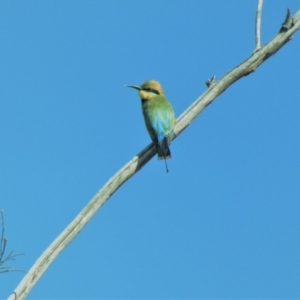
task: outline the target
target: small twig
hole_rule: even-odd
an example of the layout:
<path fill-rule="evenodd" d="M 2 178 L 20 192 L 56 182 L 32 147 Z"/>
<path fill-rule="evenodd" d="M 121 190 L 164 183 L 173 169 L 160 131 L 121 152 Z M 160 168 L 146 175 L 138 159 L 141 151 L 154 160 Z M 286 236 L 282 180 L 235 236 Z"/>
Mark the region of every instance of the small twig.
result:
<path fill-rule="evenodd" d="M 14 271 L 27 273 L 27 271 L 22 269 L 15 269 L 11 267 L 3 266 L 2 265 L 0 272 L 0 274 L 5 273 L 12 272 Z"/>
<path fill-rule="evenodd" d="M 285 32 L 294 26 L 294 21 L 292 17 L 291 18 L 291 14 L 290 9 L 287 9 L 287 12 L 285 20 L 282 25 L 280 31 L 279 31 L 280 33 Z"/>
<path fill-rule="evenodd" d="M 2 265 L 2 264 L 10 260 L 15 260 L 15 257 L 19 256 L 24 255 L 24 253 L 18 254 L 14 254 L 13 256 L 13 249 L 6 258 L 0 261 L 0 272 L 1 274 L 1 269 L 5 267 L 3 266 Z"/>
<path fill-rule="evenodd" d="M 259 50 L 261 47 L 261 15 L 263 0 L 258 0 L 256 15 L 255 24 L 255 51 Z"/>
<path fill-rule="evenodd" d="M 208 88 L 214 84 L 215 82 L 216 75 L 213 75 L 213 76 L 205 81 L 205 83 Z"/>
<path fill-rule="evenodd" d="M 4 211 L 5 210 L 1 209 L 2 225 L 2 229 L 0 245 L 0 263 L 1 265 L 2 258 L 4 254 L 6 246 L 7 240 L 8 239 L 4 238 L 5 227 L 4 220 Z"/>
<path fill-rule="evenodd" d="M 9 253 L 7 257 L 3 259 L 6 248 L 7 243 L 7 239 L 4 237 L 5 229 L 4 215 L 4 211 L 2 208 L 1 210 L 2 224 L 2 228 L 0 246 L 0 274 L 3 273 L 14 271 L 20 271 L 27 272 L 27 271 L 19 269 L 13 269 L 12 267 L 8 266 L 3 266 L 4 263 L 11 260 L 15 260 L 15 257 L 22 255 L 25 255 L 23 254 L 14 254 L 13 256 L 13 250 Z"/>

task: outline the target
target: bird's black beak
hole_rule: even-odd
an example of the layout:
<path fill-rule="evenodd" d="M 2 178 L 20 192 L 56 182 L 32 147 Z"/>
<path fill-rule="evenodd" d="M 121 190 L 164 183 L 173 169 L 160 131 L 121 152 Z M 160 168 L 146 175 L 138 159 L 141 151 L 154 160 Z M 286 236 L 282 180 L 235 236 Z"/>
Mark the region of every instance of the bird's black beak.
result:
<path fill-rule="evenodd" d="M 133 85 L 126 85 L 126 87 L 135 88 L 133 89 L 141 90 L 141 87 Z"/>

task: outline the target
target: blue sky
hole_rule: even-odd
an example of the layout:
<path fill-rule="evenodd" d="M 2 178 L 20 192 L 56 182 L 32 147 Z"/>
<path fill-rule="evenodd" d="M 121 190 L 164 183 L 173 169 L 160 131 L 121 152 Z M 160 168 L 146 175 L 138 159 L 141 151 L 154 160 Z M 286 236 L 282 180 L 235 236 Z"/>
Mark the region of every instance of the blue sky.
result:
<path fill-rule="evenodd" d="M 110 177 L 150 142 L 143 123 L 139 99 L 135 91 L 125 88 L 124 84 L 139 84 L 150 78 L 160 81 L 178 117 L 206 89 L 204 81 L 215 74 L 219 78 L 250 55 L 254 48 L 254 20 L 256 1 L 34 1 L 23 1 L 1 1 L 0 6 L 0 73 L 1 79 L 0 100 L 0 206 L 5 212 L 8 250 L 27 254 L 12 262 L 13 267 L 28 270 L 37 258 L 79 212 Z M 153 159 L 113 195 L 75 239 L 57 258 L 29 294 L 28 299 L 189 298 L 300 298 L 300 217 L 300 163 L 299 159 L 300 101 L 299 69 L 300 37 L 298 31 L 292 40 L 253 73 L 237 82 L 216 99 L 171 145 L 172 154 L 167 175 L 163 162 Z M 287 6 L 295 13 L 300 7 L 298 0 L 266 1 L 263 6 L 262 37 L 263 44 L 275 35 L 284 19 Z M 15 272 L 0 275 L 0 299 L 6 299 L 25 274 Z"/>

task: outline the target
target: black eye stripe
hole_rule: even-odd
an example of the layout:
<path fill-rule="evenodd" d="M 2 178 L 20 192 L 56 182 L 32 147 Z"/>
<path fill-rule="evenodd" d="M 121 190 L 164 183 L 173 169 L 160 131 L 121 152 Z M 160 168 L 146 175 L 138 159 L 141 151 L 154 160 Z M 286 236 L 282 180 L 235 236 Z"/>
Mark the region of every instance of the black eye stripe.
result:
<path fill-rule="evenodd" d="M 143 90 L 154 93 L 157 95 L 159 95 L 159 91 L 156 90 L 151 88 L 144 88 Z"/>

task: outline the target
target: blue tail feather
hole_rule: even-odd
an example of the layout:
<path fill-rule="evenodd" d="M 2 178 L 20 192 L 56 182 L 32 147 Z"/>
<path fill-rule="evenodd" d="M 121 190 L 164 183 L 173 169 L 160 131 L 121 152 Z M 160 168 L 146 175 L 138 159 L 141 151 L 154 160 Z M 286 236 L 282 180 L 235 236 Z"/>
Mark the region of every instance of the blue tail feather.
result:
<path fill-rule="evenodd" d="M 156 143 L 158 154 L 158 159 L 166 159 L 171 158 L 171 152 L 170 152 L 168 139 L 169 138 L 165 137 L 164 138 Z"/>

